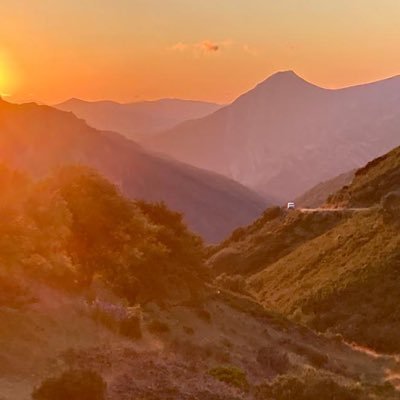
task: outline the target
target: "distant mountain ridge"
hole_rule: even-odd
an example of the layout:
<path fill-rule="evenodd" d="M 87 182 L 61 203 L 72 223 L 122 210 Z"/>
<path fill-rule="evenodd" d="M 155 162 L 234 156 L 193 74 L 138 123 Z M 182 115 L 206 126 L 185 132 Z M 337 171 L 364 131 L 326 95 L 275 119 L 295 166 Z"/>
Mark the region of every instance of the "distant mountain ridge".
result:
<path fill-rule="evenodd" d="M 236 180 L 262 193 L 267 193 L 284 201 L 297 197 L 320 182 L 359 167 L 366 162 L 400 144 L 397 127 L 400 123 L 400 76 L 373 83 L 335 90 L 324 89 L 307 82 L 291 71 L 276 73 L 230 104 L 204 118 L 185 122 L 170 130 L 147 139 L 144 143 L 150 147 L 187 163 L 223 174 Z"/>
<path fill-rule="evenodd" d="M 100 101 L 85 101 L 80 99 L 72 98 L 64 102 L 56 105 L 54 107 L 64 111 L 71 111 L 80 118 L 85 119 L 89 125 L 101 130 L 109 130 L 118 132 L 132 139 L 139 140 L 143 137 L 171 128 L 184 121 L 203 117 L 219 109 L 221 105 L 208 102 L 168 98 L 152 101 L 147 101 L 127 103 L 120 103 L 108 100 Z"/>
<path fill-rule="evenodd" d="M 255 193 L 240 184 L 217 174 L 152 154 L 137 144 L 116 133 L 96 130 L 71 113 L 61 111 L 48 106 L 39 106 L 34 103 L 19 105 L 13 104 L 0 100 L 0 161 L 39 177 L 46 175 L 54 168 L 67 164 L 83 164 L 94 168 L 120 187 L 123 192 L 130 197 L 154 201 L 163 201 L 174 210 L 182 212 L 190 227 L 209 241 L 219 241 L 238 226 L 245 224 L 256 218 L 265 206 L 266 201 Z"/>

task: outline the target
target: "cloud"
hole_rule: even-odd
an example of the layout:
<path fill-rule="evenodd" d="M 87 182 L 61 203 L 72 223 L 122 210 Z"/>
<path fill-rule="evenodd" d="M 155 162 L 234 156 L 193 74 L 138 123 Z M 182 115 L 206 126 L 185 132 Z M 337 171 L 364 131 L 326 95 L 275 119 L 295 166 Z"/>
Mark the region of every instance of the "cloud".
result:
<path fill-rule="evenodd" d="M 231 47 L 236 50 L 242 51 L 253 56 L 259 55 L 259 51 L 256 49 L 251 47 L 247 44 L 243 44 L 239 42 L 235 42 L 229 39 L 222 41 L 212 41 L 207 39 L 196 43 L 192 43 L 178 42 L 171 46 L 167 48 L 167 50 L 179 52 L 190 52 L 196 57 L 203 55 L 221 52 L 221 51 Z"/>
<path fill-rule="evenodd" d="M 228 40 L 218 42 L 209 40 L 203 40 L 196 43 L 190 43 L 178 42 L 167 48 L 167 50 L 179 52 L 192 52 L 194 56 L 198 56 L 201 54 L 216 53 L 229 46 L 232 44 L 232 41 Z"/>
<path fill-rule="evenodd" d="M 219 43 L 208 41 L 210 40 L 205 40 L 195 45 L 204 51 L 207 52 L 215 52 L 219 51 L 221 47 Z"/>

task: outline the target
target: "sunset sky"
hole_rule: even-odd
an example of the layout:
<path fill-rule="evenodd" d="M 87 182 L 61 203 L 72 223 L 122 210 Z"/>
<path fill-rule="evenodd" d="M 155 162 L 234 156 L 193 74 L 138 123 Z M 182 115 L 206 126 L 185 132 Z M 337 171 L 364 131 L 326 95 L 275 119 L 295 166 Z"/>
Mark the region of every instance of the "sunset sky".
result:
<path fill-rule="evenodd" d="M 92 0 L 1 0 L 0 49 L 0 93 L 13 101 L 25 101 L 34 100 L 49 103 L 60 102 L 72 96 L 90 100 L 109 99 L 123 102 L 170 97 L 228 102 L 278 70 L 292 69 L 306 79 L 322 86 L 333 88 L 380 79 L 400 73 L 400 0 Z"/>

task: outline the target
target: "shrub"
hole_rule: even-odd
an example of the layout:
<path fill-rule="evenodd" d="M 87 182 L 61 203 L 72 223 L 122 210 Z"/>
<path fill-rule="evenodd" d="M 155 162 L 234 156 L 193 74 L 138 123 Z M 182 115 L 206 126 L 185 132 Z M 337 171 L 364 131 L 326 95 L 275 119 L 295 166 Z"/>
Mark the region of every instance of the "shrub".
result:
<path fill-rule="evenodd" d="M 140 339 L 142 336 L 140 318 L 136 316 L 131 316 L 131 317 L 124 319 L 120 322 L 120 333 L 125 336 L 131 338 L 136 339 Z"/>
<path fill-rule="evenodd" d="M 10 308 L 19 309 L 37 301 L 32 295 L 27 287 L 25 287 L 20 283 L 14 279 L 6 276 L 0 275 L 0 307 L 6 306 Z"/>
<path fill-rule="evenodd" d="M 246 375 L 240 368 L 233 366 L 220 366 L 209 370 L 209 375 L 220 381 L 243 390 L 247 390 L 249 386 Z"/>
<path fill-rule="evenodd" d="M 327 355 L 314 350 L 309 348 L 309 352 L 307 353 L 307 357 L 309 361 L 310 361 L 312 365 L 318 368 L 320 368 L 325 365 L 328 361 L 329 359 Z"/>
<path fill-rule="evenodd" d="M 212 322 L 211 321 L 211 314 L 206 310 L 201 308 L 197 308 L 199 309 L 196 309 L 196 313 L 199 318 L 208 323 Z"/>
<path fill-rule="evenodd" d="M 235 292 L 246 294 L 246 283 L 245 278 L 241 275 L 235 275 L 231 276 L 224 273 L 217 277 L 216 282 L 219 286 L 225 289 Z"/>
<path fill-rule="evenodd" d="M 193 335 L 194 333 L 194 329 L 190 327 L 186 326 L 183 326 L 183 329 L 185 333 L 189 335 Z"/>
<path fill-rule="evenodd" d="M 157 320 L 153 320 L 147 325 L 149 332 L 150 332 L 154 334 L 159 334 L 166 333 L 170 331 L 170 329 L 167 323 Z"/>
<path fill-rule="evenodd" d="M 97 373 L 91 370 L 70 370 L 55 378 L 49 378 L 42 382 L 40 386 L 33 391 L 32 396 L 33 400 L 105 400 L 106 392 L 106 384 L 101 376 Z"/>
<path fill-rule="evenodd" d="M 275 400 L 316 400 L 366 400 L 365 393 L 359 388 L 341 386 L 330 378 L 310 375 L 301 378 L 293 376 L 284 375 L 280 377 L 271 384 L 263 385 L 257 388 L 256 395 L 256 399 L 263 400 L 267 398 L 272 398 Z"/>
<path fill-rule="evenodd" d="M 304 345 L 296 343 L 291 343 L 290 347 L 298 354 L 304 356 L 314 367 L 319 368 L 320 368 L 326 364 L 329 360 L 328 356 L 325 354 L 320 352 L 309 346 Z"/>
<path fill-rule="evenodd" d="M 282 351 L 275 347 L 270 346 L 268 347 L 264 347 L 259 350 L 257 356 L 257 362 L 264 367 L 271 369 L 279 374 L 285 373 L 289 369 L 290 365 L 289 359 L 286 353 Z"/>

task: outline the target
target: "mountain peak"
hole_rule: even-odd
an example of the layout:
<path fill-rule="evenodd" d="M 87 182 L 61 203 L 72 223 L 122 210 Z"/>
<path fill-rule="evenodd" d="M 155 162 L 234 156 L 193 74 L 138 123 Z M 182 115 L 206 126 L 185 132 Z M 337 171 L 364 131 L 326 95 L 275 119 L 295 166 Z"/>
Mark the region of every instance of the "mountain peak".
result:
<path fill-rule="evenodd" d="M 262 82 L 260 85 L 265 86 L 263 85 L 273 86 L 271 85 L 288 86 L 298 85 L 307 86 L 316 86 L 308 82 L 291 70 L 282 71 L 275 73 Z"/>
<path fill-rule="evenodd" d="M 265 102 L 267 98 L 273 97 L 275 101 L 279 98 L 286 101 L 294 96 L 297 97 L 307 94 L 317 94 L 326 90 L 308 82 L 291 70 L 286 71 L 282 71 L 275 73 L 260 83 L 255 87 L 238 98 L 234 103 L 238 104 L 249 101 L 254 101 L 254 99 L 258 99 L 257 101 Z"/>

